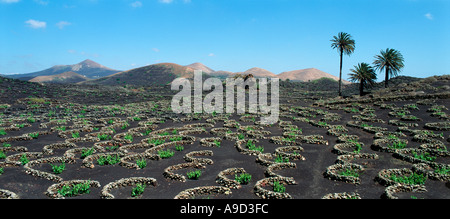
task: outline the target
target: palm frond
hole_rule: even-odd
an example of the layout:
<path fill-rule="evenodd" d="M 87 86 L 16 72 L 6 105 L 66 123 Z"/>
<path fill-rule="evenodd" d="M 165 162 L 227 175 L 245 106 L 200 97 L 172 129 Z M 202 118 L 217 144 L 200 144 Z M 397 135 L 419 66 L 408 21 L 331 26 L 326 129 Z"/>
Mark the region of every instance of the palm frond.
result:
<path fill-rule="evenodd" d="M 355 40 L 353 40 L 351 35 L 347 33 L 343 32 L 338 33 L 338 36 L 333 36 L 331 47 L 334 49 L 338 49 L 339 54 L 342 50 L 343 54 L 350 55 L 354 52 L 355 48 Z"/>
<path fill-rule="evenodd" d="M 389 48 L 385 50 L 380 52 L 380 55 L 376 55 L 375 57 L 374 66 L 376 70 L 384 71 L 386 68 L 390 69 L 388 73 L 390 77 L 394 77 L 398 75 L 398 74 L 404 66 L 404 59 L 401 53 L 397 50 Z"/>
<path fill-rule="evenodd" d="M 374 84 L 377 77 L 375 70 L 375 69 L 368 64 L 363 62 L 364 63 L 360 63 L 352 69 L 349 71 L 353 72 L 348 75 L 350 76 L 349 80 L 353 82 L 361 82 L 367 84 L 373 85 Z"/>

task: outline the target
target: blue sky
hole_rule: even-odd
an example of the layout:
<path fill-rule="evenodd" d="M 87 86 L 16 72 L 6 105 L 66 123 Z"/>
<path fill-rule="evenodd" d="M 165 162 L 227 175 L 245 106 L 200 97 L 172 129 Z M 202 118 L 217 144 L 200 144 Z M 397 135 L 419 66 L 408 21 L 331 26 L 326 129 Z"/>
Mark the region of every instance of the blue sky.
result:
<path fill-rule="evenodd" d="M 114 69 L 125 70 L 161 62 L 171 62 L 183 65 L 200 62 L 215 70 L 244 71 L 253 67 L 260 67 L 276 73 L 313 67 L 337 76 L 339 71 L 339 57 L 337 52 L 331 49 L 331 38 L 342 31 L 351 34 L 356 42 L 356 51 L 349 57 L 345 57 L 343 69 L 345 79 L 353 66 L 360 62 L 373 63 L 373 57 L 383 49 L 392 48 L 399 50 L 405 58 L 405 67 L 401 75 L 420 77 L 435 75 L 450 74 L 450 0 L 444 0 L 0 0 L 0 74 L 27 73 L 42 70 L 58 64 L 73 64 L 89 59 Z M 385 78 L 379 75 L 379 82 Z"/>

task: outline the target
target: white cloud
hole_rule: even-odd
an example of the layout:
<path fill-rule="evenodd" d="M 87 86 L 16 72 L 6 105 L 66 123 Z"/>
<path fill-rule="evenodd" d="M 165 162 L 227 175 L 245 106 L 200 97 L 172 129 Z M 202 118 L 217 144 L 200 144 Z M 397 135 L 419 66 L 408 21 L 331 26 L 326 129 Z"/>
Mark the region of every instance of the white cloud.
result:
<path fill-rule="evenodd" d="M 71 25 L 71 23 L 66 21 L 61 21 L 57 23 L 56 26 L 60 29 L 62 29 L 67 26 Z"/>
<path fill-rule="evenodd" d="M 0 0 L 1 3 L 16 3 L 20 1 L 21 0 Z"/>
<path fill-rule="evenodd" d="M 166 4 L 170 4 L 174 2 L 174 0 L 158 0 L 158 2 Z M 187 4 L 191 3 L 191 0 L 182 0 L 183 3 Z"/>
<path fill-rule="evenodd" d="M 76 50 L 70 49 L 66 51 L 68 52 L 66 53 L 72 54 L 77 56 L 81 56 L 91 58 L 96 58 L 101 57 L 101 55 L 97 53 L 88 53 L 84 51 L 79 52 Z"/>
<path fill-rule="evenodd" d="M 76 6 L 74 5 L 65 5 L 67 4 L 63 5 L 63 6 L 65 9 L 69 9 L 76 8 Z"/>
<path fill-rule="evenodd" d="M 46 28 L 46 22 L 34 20 L 32 19 L 28 20 L 24 23 L 28 24 L 28 26 L 34 29 L 45 28 Z"/>
<path fill-rule="evenodd" d="M 37 3 L 43 5 L 47 5 L 49 2 L 50 1 L 40 0 L 33 0 Z"/>
<path fill-rule="evenodd" d="M 157 48 L 153 48 L 151 49 L 155 52 L 159 52 L 161 51 Z"/>
<path fill-rule="evenodd" d="M 92 57 L 96 58 L 100 57 L 100 55 L 96 53 L 87 53 L 83 51 L 79 53 L 81 55 L 87 57 Z"/>
<path fill-rule="evenodd" d="M 209 57 L 214 57 L 216 55 L 213 53 L 208 54 Z"/>
<path fill-rule="evenodd" d="M 428 13 L 424 15 L 427 19 L 432 20 L 434 19 L 433 15 L 430 13 Z"/>
<path fill-rule="evenodd" d="M 143 5 L 141 1 L 136 1 L 132 3 L 131 2 L 131 6 L 134 8 L 142 7 Z"/>

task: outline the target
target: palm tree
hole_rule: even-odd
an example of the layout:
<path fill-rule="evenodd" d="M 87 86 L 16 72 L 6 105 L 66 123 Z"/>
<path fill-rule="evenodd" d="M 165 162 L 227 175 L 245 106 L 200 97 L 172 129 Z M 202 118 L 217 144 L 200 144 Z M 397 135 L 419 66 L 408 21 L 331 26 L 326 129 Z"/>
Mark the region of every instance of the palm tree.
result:
<path fill-rule="evenodd" d="M 380 55 L 376 55 L 375 57 L 374 66 L 376 70 L 380 70 L 381 71 L 385 70 L 385 88 L 389 87 L 388 86 L 388 83 L 389 77 L 396 77 L 401 70 L 404 66 L 404 59 L 401 53 L 397 50 L 388 48 L 385 51 L 381 50 Z"/>
<path fill-rule="evenodd" d="M 344 54 L 349 56 L 354 52 L 355 48 L 355 42 L 350 34 L 344 32 L 340 32 L 337 37 L 335 35 L 331 41 L 332 42 L 331 46 L 333 49 L 337 49 L 340 55 L 340 60 L 339 89 L 339 96 L 342 96 L 341 88 L 342 80 L 342 70 L 343 56 Z"/>
<path fill-rule="evenodd" d="M 352 69 L 349 71 L 353 72 L 349 74 L 350 78 L 350 81 L 356 83 L 358 82 L 360 85 L 360 96 L 363 96 L 364 87 L 370 86 L 374 85 L 377 78 L 376 72 L 375 71 L 373 67 L 372 68 L 369 64 L 362 62 L 364 63 L 360 63 Z"/>

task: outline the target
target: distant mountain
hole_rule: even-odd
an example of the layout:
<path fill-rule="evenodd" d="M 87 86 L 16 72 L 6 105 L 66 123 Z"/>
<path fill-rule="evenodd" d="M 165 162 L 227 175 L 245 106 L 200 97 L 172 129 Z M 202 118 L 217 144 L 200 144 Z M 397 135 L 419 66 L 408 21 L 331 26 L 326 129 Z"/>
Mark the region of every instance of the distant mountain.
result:
<path fill-rule="evenodd" d="M 93 79 L 104 77 L 116 73 L 120 71 L 109 68 L 95 62 L 91 60 L 87 59 L 77 64 L 71 65 L 57 65 L 50 68 L 42 71 L 24 74 L 8 75 L 8 77 L 18 79 L 25 80 L 29 80 L 39 76 L 50 76 L 60 74 L 66 72 L 73 72 L 87 77 Z"/>
<path fill-rule="evenodd" d="M 309 69 L 296 70 L 292 71 L 284 72 L 276 76 L 282 80 L 284 80 L 288 79 L 292 81 L 300 81 L 305 82 L 312 81 L 323 78 L 330 78 L 334 80 L 339 81 L 339 78 L 337 77 L 322 71 L 318 69 L 312 68 L 307 68 Z M 343 84 L 349 84 L 351 83 L 343 79 Z"/>
<path fill-rule="evenodd" d="M 191 68 L 195 70 L 203 70 L 201 71 L 207 74 L 210 74 L 215 72 L 214 70 L 208 67 L 201 63 L 195 63 L 188 65 L 185 67 Z"/>
<path fill-rule="evenodd" d="M 189 78 L 193 78 L 194 74 L 194 69 L 192 68 L 172 63 L 160 63 L 158 64 L 150 65 L 122 72 L 117 73 L 109 76 L 94 80 L 83 82 L 81 83 L 86 84 L 90 84 L 113 85 L 136 85 L 140 86 L 161 85 L 166 85 L 171 82 L 175 79 L 179 77 Z"/>
<path fill-rule="evenodd" d="M 237 74 L 246 75 L 251 74 L 255 77 L 257 78 L 266 77 L 278 77 L 275 74 L 267 70 L 260 68 L 257 67 L 249 69 L 248 70 L 244 72 L 240 72 L 220 71 L 216 71 L 212 69 L 201 63 L 195 63 L 185 66 L 196 70 L 201 70 L 205 73 L 213 77 L 224 78 L 231 77 Z"/>
<path fill-rule="evenodd" d="M 233 72 L 220 70 L 221 71 L 216 71 L 212 73 L 209 74 L 209 76 L 218 78 L 223 79 L 225 79 L 234 75 L 234 73 Z"/>
<path fill-rule="evenodd" d="M 264 77 L 276 78 L 277 76 L 277 75 L 267 70 L 261 68 L 255 67 L 243 72 L 239 72 L 235 74 L 239 74 L 246 75 L 251 74 L 256 78 L 266 78 Z"/>
<path fill-rule="evenodd" d="M 89 80 L 87 77 L 74 72 L 65 72 L 60 74 L 47 76 L 38 76 L 28 81 L 32 82 L 51 83 L 65 84 L 70 83 L 77 83 Z"/>

